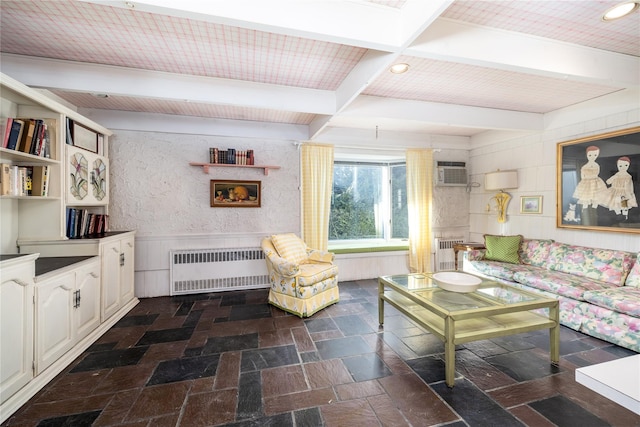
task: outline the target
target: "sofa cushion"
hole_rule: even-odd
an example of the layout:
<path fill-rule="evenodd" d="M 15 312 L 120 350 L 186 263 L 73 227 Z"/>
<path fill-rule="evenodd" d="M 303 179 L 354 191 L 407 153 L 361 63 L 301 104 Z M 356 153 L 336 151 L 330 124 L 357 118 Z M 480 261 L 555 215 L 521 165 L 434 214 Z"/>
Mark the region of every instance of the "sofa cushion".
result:
<path fill-rule="evenodd" d="M 300 265 L 300 271 L 298 277 L 298 285 L 302 287 L 311 286 L 326 279 L 338 276 L 338 266 L 333 264 L 321 263 L 314 263 L 312 264 L 304 264 Z"/>
<path fill-rule="evenodd" d="M 585 301 L 584 293 L 588 291 L 601 290 L 607 289 L 615 287 L 615 285 L 580 276 L 572 275 L 560 272 L 538 268 L 534 270 L 527 270 L 519 271 L 514 274 L 514 280 L 519 283 L 534 288 L 551 292 L 555 294 L 581 301 Z"/>
<path fill-rule="evenodd" d="M 627 277 L 625 282 L 625 286 L 635 287 L 636 288 L 640 288 L 640 254 L 637 254 L 636 261 L 633 266 Z"/>
<path fill-rule="evenodd" d="M 595 305 L 613 310 L 617 312 L 640 318 L 640 288 L 628 287 L 617 287 L 617 288 L 598 291 L 589 291 L 584 293 L 585 300 Z"/>
<path fill-rule="evenodd" d="M 521 235 L 507 236 L 484 235 L 485 245 L 486 248 L 485 259 L 495 261 L 506 262 L 516 264 L 520 263 L 519 253 L 518 253 L 522 239 Z"/>
<path fill-rule="evenodd" d="M 567 273 L 575 276 L 586 277 L 597 281 L 606 282 L 618 286 L 624 285 L 625 281 L 635 259 L 635 255 L 629 252 L 586 247 L 553 242 L 551 245 L 547 266 L 551 270 Z"/>
<path fill-rule="evenodd" d="M 293 233 L 286 233 L 284 234 L 271 235 L 271 239 L 274 247 L 280 256 L 290 262 L 297 264 L 307 259 L 306 245 L 303 240 Z"/>
<path fill-rule="evenodd" d="M 554 241 L 550 239 L 523 239 L 520 249 L 520 259 L 522 263 L 540 267 L 546 266 L 548 256 L 550 251 L 551 245 Z"/>
<path fill-rule="evenodd" d="M 507 263 L 495 261 L 480 260 L 478 261 L 469 261 L 474 269 L 480 273 L 489 276 L 510 281 L 514 281 L 514 274 L 519 271 L 527 270 L 532 267 L 526 265 Z"/>

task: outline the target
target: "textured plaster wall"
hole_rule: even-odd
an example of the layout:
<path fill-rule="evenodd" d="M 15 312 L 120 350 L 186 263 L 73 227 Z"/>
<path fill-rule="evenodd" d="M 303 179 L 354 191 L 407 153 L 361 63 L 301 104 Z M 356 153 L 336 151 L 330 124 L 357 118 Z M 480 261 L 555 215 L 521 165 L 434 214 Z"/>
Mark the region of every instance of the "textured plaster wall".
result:
<path fill-rule="evenodd" d="M 297 147 L 291 141 L 160 133 L 115 130 L 109 141 L 110 175 L 110 226 L 112 230 L 136 230 L 138 236 L 151 235 L 241 233 L 269 233 L 285 231 L 299 232 L 300 222 L 299 177 L 299 156 Z M 258 180 L 262 182 L 262 208 L 210 208 L 209 184 L 211 179 Z M 271 170 L 266 177 L 262 169 L 238 168 L 211 168 L 207 176 L 200 167 L 190 166 L 188 162 L 208 162 L 209 147 L 244 149 L 254 149 L 257 164 L 281 166 L 280 170 Z"/>

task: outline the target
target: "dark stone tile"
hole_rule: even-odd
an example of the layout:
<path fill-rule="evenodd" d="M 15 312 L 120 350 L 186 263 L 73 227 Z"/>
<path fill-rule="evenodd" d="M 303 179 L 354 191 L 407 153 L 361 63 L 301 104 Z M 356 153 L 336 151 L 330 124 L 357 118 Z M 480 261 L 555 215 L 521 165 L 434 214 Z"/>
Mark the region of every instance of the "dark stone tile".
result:
<path fill-rule="evenodd" d="M 92 411 L 83 413 L 64 416 L 42 420 L 37 426 L 40 427 L 63 427 L 86 426 L 91 426 L 101 413 L 103 411 Z"/>
<path fill-rule="evenodd" d="M 118 328 L 134 326 L 138 326 L 151 325 L 155 321 L 158 316 L 157 312 L 156 314 L 143 315 L 131 316 L 127 316 L 118 321 L 113 327 Z"/>
<path fill-rule="evenodd" d="M 229 318 L 227 317 L 221 317 L 219 318 L 215 318 L 213 321 L 213 323 L 219 323 L 228 322 L 229 320 Z"/>
<path fill-rule="evenodd" d="M 405 360 L 413 359 L 419 356 L 411 349 L 396 335 L 392 332 L 386 332 L 379 333 L 378 336 L 381 337 L 386 344 L 397 353 L 399 357 Z"/>
<path fill-rule="evenodd" d="M 333 319 L 329 318 L 318 318 L 314 319 L 309 319 L 304 321 L 306 327 L 309 333 L 315 333 L 319 332 L 330 331 L 338 329 L 336 324 Z"/>
<path fill-rule="evenodd" d="M 234 306 L 231 308 L 231 312 L 229 316 L 229 320 L 232 321 L 254 319 L 267 318 L 271 317 L 271 306 L 268 304 L 254 304 L 252 305 L 238 306 Z"/>
<path fill-rule="evenodd" d="M 195 310 L 190 312 L 182 325 L 185 328 L 190 327 L 195 328 L 197 325 L 203 312 L 203 310 Z"/>
<path fill-rule="evenodd" d="M 425 356 L 443 353 L 445 349 L 444 342 L 437 337 L 431 334 L 421 334 L 423 335 L 412 336 L 401 338 L 401 341 L 414 352 L 417 356 Z M 460 346 L 456 346 L 458 349 Z"/>
<path fill-rule="evenodd" d="M 575 427 L 579 426 L 600 427 L 610 426 L 609 424 L 592 414 L 582 407 L 563 396 L 555 396 L 550 398 L 530 403 L 530 406 L 559 427 Z"/>
<path fill-rule="evenodd" d="M 355 356 L 342 359 L 343 362 L 355 381 L 360 382 L 384 377 L 392 374 L 392 373 L 382 360 L 375 353 L 370 353 L 363 355 Z"/>
<path fill-rule="evenodd" d="M 259 346 L 259 333 L 251 333 L 251 334 L 231 336 L 215 337 L 208 339 L 205 345 L 202 354 L 211 354 L 220 353 L 228 351 L 237 351 L 251 349 L 257 349 Z"/>
<path fill-rule="evenodd" d="M 300 353 L 300 357 L 303 364 L 304 363 L 315 362 L 321 360 L 317 351 L 312 351 L 310 352 L 306 352 Z"/>
<path fill-rule="evenodd" d="M 246 293 L 240 292 L 234 292 L 232 293 L 224 293 L 221 299 L 220 306 L 231 306 L 242 305 L 246 304 Z"/>
<path fill-rule="evenodd" d="M 201 378 L 213 376 L 216 374 L 217 366 L 221 355 L 215 354 L 209 355 L 193 357 L 188 357 L 160 362 L 146 385 L 148 386 Z"/>
<path fill-rule="evenodd" d="M 262 388 L 261 373 L 258 371 L 253 371 L 251 372 L 246 372 L 241 374 L 239 379 L 238 402 L 236 417 L 237 420 L 254 419 L 263 415 L 262 400 L 262 396 L 261 392 Z"/>
<path fill-rule="evenodd" d="M 177 316 L 185 316 L 189 314 L 194 303 L 194 301 L 187 301 L 182 303 L 174 315 L 174 317 Z"/>
<path fill-rule="evenodd" d="M 443 382 L 431 385 L 434 391 L 440 395 L 465 421 L 468 425 L 479 426 L 499 426 L 503 427 L 512 426 L 522 426 L 521 422 L 468 381 L 464 379 L 457 380 L 454 387 L 450 388 Z"/>
<path fill-rule="evenodd" d="M 148 349 L 148 346 L 140 346 L 132 348 L 103 351 L 89 353 L 82 361 L 71 370 L 71 372 L 81 372 L 93 370 L 106 369 L 114 368 L 119 366 L 136 365 L 144 355 Z"/>
<path fill-rule="evenodd" d="M 608 346 L 604 348 L 604 350 L 618 357 L 619 358 L 630 356 L 637 354 L 637 353 L 631 350 L 622 347 L 611 345 L 613 346 Z M 562 349 L 562 344 L 561 347 Z"/>
<path fill-rule="evenodd" d="M 536 379 L 561 372 L 561 369 L 557 366 L 552 364 L 549 359 L 544 359 L 528 351 L 519 351 L 517 352 L 509 353 L 486 358 L 485 360 L 497 368 L 518 381 L 524 381 Z"/>
<path fill-rule="evenodd" d="M 295 411 L 293 415 L 295 422 L 295 427 L 313 427 L 322 426 L 323 422 L 322 417 L 318 408 L 313 408 Z"/>
<path fill-rule="evenodd" d="M 445 378 L 445 364 L 443 360 L 437 357 L 429 356 L 431 357 L 423 357 L 405 361 L 426 383 L 430 384 L 436 382 L 443 381 Z"/>
<path fill-rule="evenodd" d="M 194 329 L 193 327 L 189 328 L 179 328 L 148 331 L 144 333 L 144 334 L 136 344 L 136 346 L 149 345 L 153 344 L 177 341 L 184 341 L 190 339 L 193 333 Z"/>
<path fill-rule="evenodd" d="M 532 343 L 522 334 L 518 334 L 520 335 L 516 335 L 494 338 L 490 340 L 500 346 L 510 351 L 528 350 L 537 347 Z"/>
<path fill-rule="evenodd" d="M 561 341 L 560 350 L 560 356 L 578 353 L 590 350 L 595 348 L 587 343 L 580 340 L 572 340 L 568 341 Z M 550 348 L 550 344 L 548 335 L 546 336 L 540 336 L 532 337 L 527 339 L 539 348 L 544 350 L 548 352 Z"/>
<path fill-rule="evenodd" d="M 112 342 L 108 343 L 93 344 L 85 351 L 88 352 L 97 352 L 111 350 L 119 343 L 115 342 Z"/>
<path fill-rule="evenodd" d="M 324 360 L 334 358 L 339 358 L 364 354 L 373 352 L 372 350 L 359 335 L 349 337 L 327 340 L 315 342 L 320 356 Z"/>
<path fill-rule="evenodd" d="M 195 347 L 191 348 L 186 348 L 184 352 L 184 356 L 187 357 L 191 357 L 198 356 L 202 355 L 202 352 L 204 347 Z"/>
<path fill-rule="evenodd" d="M 336 324 L 345 336 L 358 335 L 370 333 L 374 332 L 372 328 L 364 321 L 362 320 L 360 316 L 352 315 L 348 316 L 333 317 L 333 319 Z"/>
<path fill-rule="evenodd" d="M 257 370 L 300 363 L 298 355 L 294 345 L 287 346 L 283 346 L 252 350 L 246 350 L 242 352 L 241 367 L 241 372 L 245 372 Z"/>
<path fill-rule="evenodd" d="M 292 415 L 289 411 L 288 413 L 277 414 L 279 415 L 268 416 L 250 420 L 241 421 L 234 423 L 225 424 L 224 427 L 294 427 Z M 323 424 L 319 424 L 313 427 L 318 427 Z M 299 423 L 296 427 L 300 427 Z"/>

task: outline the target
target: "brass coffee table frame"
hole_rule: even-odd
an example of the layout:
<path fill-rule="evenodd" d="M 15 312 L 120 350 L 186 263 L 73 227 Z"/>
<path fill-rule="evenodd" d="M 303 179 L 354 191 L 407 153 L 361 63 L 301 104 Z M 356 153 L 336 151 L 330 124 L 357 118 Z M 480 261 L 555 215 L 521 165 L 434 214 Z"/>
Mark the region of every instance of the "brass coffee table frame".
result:
<path fill-rule="evenodd" d="M 544 329 L 549 329 L 550 349 L 550 358 L 552 363 L 559 363 L 559 305 L 557 300 L 549 298 L 511 286 L 484 279 L 478 290 L 471 293 L 455 293 L 438 288 L 429 273 L 407 275 L 383 276 L 378 278 L 379 292 L 379 324 L 384 325 L 384 302 L 388 303 L 445 342 L 445 382 L 451 388 L 455 383 L 455 346 L 464 343 Z M 473 301 L 485 306 L 475 307 L 468 304 L 449 309 L 434 301 L 438 299 L 445 300 L 450 299 L 463 299 L 468 302 Z M 526 301 L 511 303 L 488 295 L 494 287 L 500 291 L 520 296 Z M 407 284 L 400 283 L 404 280 L 422 282 L 424 286 L 410 289 Z M 531 310 L 549 308 L 548 318 Z"/>

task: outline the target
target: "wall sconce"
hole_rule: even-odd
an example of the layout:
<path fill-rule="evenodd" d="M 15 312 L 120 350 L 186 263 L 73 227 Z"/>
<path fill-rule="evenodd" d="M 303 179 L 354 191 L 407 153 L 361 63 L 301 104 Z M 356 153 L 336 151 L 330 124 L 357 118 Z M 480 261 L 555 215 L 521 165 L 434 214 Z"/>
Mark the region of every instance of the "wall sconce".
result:
<path fill-rule="evenodd" d="M 487 173 L 485 176 L 485 190 L 498 190 L 499 192 L 489 200 L 495 200 L 496 205 L 496 209 L 498 213 L 498 222 L 502 223 L 506 222 L 506 213 L 508 204 L 511 197 L 508 193 L 504 192 L 505 189 L 514 189 L 518 187 L 518 176 L 516 170 L 499 171 Z"/>

